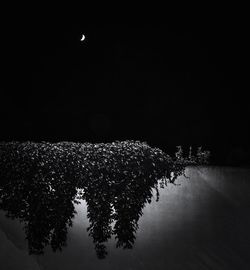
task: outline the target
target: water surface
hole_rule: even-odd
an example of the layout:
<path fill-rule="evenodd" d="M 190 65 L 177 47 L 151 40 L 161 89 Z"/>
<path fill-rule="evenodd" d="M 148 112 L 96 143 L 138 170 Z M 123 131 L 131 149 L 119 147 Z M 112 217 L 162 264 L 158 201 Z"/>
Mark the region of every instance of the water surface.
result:
<path fill-rule="evenodd" d="M 28 255 L 27 241 L 24 240 L 25 234 L 19 222 L 5 217 L 1 210 L 0 223 L 0 251 L 0 262 L 9 269 L 138 269 L 249 269 L 250 263 L 250 234 L 249 230 L 250 224 L 249 210 L 250 204 L 250 170 L 237 168 L 207 167 L 189 168 L 185 169 L 189 179 L 181 176 L 176 180 L 177 185 L 168 184 L 164 189 L 160 189 L 160 199 L 157 203 L 155 195 L 150 204 L 146 203 L 138 223 L 139 227 L 135 232 L 136 239 L 131 249 L 116 248 L 117 240 L 113 234 L 105 243 L 108 253 L 103 260 L 97 257 L 94 241 L 87 231 L 90 224 L 87 215 L 87 206 L 85 201 L 81 200 L 81 204 L 75 205 L 76 213 L 73 219 L 67 235 L 67 246 L 62 248 L 62 251 L 53 252 L 49 245 L 44 248 L 44 255 Z"/>

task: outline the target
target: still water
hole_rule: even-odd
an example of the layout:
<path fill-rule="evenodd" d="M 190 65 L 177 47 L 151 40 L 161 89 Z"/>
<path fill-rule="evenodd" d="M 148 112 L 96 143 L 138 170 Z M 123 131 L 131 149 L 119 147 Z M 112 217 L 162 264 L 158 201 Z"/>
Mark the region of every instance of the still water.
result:
<path fill-rule="evenodd" d="M 155 191 L 151 203 L 146 203 L 138 222 L 139 227 L 129 232 L 131 237 L 135 237 L 130 249 L 117 248 L 115 236 L 121 234 L 121 230 L 111 236 L 105 243 L 107 253 L 103 259 L 98 258 L 93 240 L 96 236 L 90 236 L 86 229 L 91 225 L 87 213 L 87 206 L 86 201 L 80 199 L 80 204 L 74 204 L 76 212 L 72 220 L 72 226 L 68 229 L 66 245 L 61 251 L 53 252 L 50 245 L 45 245 L 44 255 L 29 255 L 28 244 L 25 240 L 25 233 L 22 226 L 17 219 L 12 219 L 5 217 L 5 211 L 1 210 L 0 215 L 0 264 L 2 270 L 9 269 L 110 269 L 128 270 L 141 269 L 250 269 L 250 169 L 222 167 L 190 167 L 186 169 L 187 178 L 180 176 L 177 180 L 175 185 L 169 184 L 163 189 L 159 189 L 160 197 L 157 203 Z M 114 229 L 114 223 L 110 227 Z"/>

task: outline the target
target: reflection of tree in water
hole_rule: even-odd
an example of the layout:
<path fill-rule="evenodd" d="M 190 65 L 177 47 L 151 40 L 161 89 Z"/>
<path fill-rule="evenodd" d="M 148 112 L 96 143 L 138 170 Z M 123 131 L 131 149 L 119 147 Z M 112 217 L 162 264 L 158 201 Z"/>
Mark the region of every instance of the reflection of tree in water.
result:
<path fill-rule="evenodd" d="M 142 210 L 146 202 L 149 201 L 152 196 L 152 187 L 154 184 L 153 182 L 151 187 L 146 181 L 146 178 L 135 178 L 135 181 L 132 181 L 128 178 L 124 178 L 122 182 L 117 182 L 116 179 L 112 179 L 114 184 L 110 184 L 106 181 L 96 181 L 95 185 L 91 185 L 87 187 L 84 196 L 87 202 L 88 217 L 90 221 L 90 227 L 88 228 L 89 232 L 93 239 L 98 257 L 103 258 L 106 254 L 106 249 L 104 243 L 114 234 L 117 241 L 117 247 L 132 248 L 135 238 L 135 233 L 137 229 L 137 223 L 142 213 Z M 112 223 L 114 223 L 113 229 L 112 227 Z"/>
<path fill-rule="evenodd" d="M 98 257 L 103 259 L 107 254 L 105 243 L 113 234 L 116 238 L 117 247 L 132 248 L 134 241 L 139 219 L 142 214 L 142 210 L 145 204 L 151 200 L 153 189 L 168 182 L 173 182 L 177 175 L 183 173 L 185 167 L 181 159 L 173 161 L 170 157 L 157 148 L 151 148 L 145 143 L 125 141 L 106 144 L 91 144 L 69 143 L 65 142 L 53 144 L 47 143 L 0 143 L 0 207 L 7 212 L 7 216 L 19 219 L 24 222 L 25 231 L 30 253 L 42 253 L 45 246 L 50 245 L 54 251 L 62 248 L 66 244 L 68 227 L 72 225 L 72 219 L 74 215 L 74 204 L 80 197 L 87 201 L 87 215 L 90 221 L 89 234 L 93 239 Z M 83 190 L 83 195 L 77 195 L 77 190 Z"/>

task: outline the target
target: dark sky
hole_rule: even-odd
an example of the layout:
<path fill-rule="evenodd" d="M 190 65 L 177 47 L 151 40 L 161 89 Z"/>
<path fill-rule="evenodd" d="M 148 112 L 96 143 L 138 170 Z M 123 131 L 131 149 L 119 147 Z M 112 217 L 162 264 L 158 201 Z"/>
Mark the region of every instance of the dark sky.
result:
<path fill-rule="evenodd" d="M 246 48 L 244 32 L 239 25 L 224 23 L 213 25 L 209 23 L 203 25 L 197 24 L 192 26 L 184 23 L 179 26 L 172 26 L 165 24 L 100 24 L 50 25 L 43 22 L 23 25 L 17 22 L 6 29 L 5 48 L 2 52 L 4 81 L 1 94 L 1 140 L 43 140 L 58 141 L 62 140 L 99 142 L 126 139 L 139 139 L 165 149 L 180 145 L 203 145 L 208 148 L 249 147 L 249 132 L 247 88 L 244 83 L 246 70 L 244 66 Z M 80 42 L 81 34 L 85 34 L 86 38 L 85 42 Z"/>

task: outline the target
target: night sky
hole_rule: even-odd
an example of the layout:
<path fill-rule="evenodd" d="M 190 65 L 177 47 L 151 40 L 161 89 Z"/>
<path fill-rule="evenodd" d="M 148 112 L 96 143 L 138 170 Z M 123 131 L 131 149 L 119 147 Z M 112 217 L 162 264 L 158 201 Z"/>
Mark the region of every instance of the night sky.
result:
<path fill-rule="evenodd" d="M 17 22 L 6 29 L 2 58 L 3 76 L 1 96 L 1 140 L 40 141 L 56 141 L 105 142 L 129 139 L 146 141 L 151 145 L 172 152 L 177 144 L 185 147 L 202 145 L 212 151 L 214 160 L 219 162 L 230 161 L 234 155 L 244 159 L 249 153 L 249 105 L 247 94 L 245 60 L 246 38 L 239 25 L 224 23 L 215 25 L 205 24 L 172 26 L 165 24 L 98 24 L 52 25 L 42 22 L 38 24 L 30 23 L 26 25 Z M 82 33 L 87 37 L 84 41 L 80 41 Z"/>

